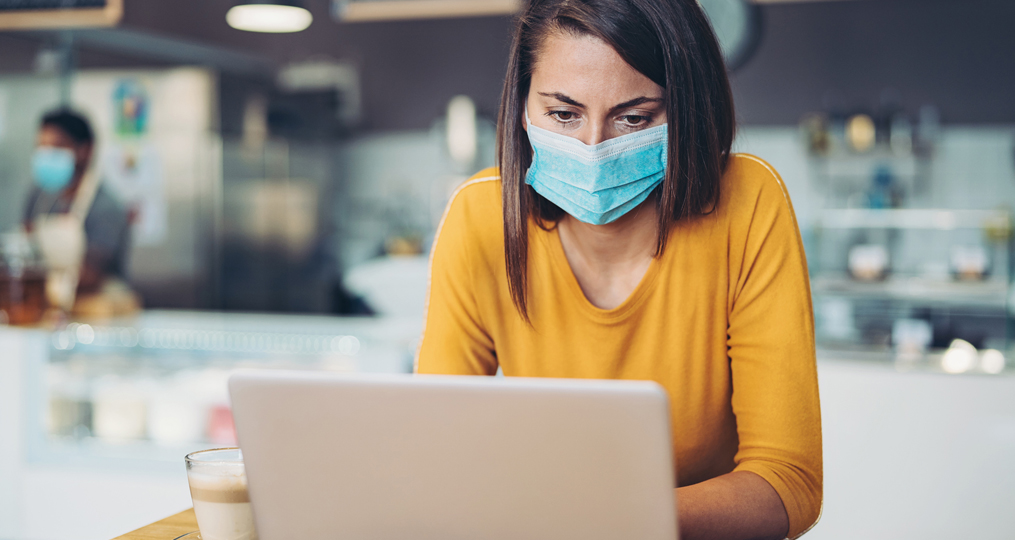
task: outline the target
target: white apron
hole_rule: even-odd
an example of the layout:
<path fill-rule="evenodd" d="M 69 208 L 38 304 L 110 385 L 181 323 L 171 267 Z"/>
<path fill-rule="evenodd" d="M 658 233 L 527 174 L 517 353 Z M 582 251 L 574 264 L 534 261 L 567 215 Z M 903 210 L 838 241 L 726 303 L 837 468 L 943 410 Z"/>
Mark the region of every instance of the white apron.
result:
<path fill-rule="evenodd" d="M 87 245 L 84 224 L 98 189 L 98 181 L 92 174 L 85 174 L 72 202 L 68 213 L 58 214 L 40 214 L 34 220 L 32 234 L 44 263 L 48 269 L 46 288 L 47 299 L 51 305 L 69 312 L 73 307 L 81 269 L 84 259 Z"/>

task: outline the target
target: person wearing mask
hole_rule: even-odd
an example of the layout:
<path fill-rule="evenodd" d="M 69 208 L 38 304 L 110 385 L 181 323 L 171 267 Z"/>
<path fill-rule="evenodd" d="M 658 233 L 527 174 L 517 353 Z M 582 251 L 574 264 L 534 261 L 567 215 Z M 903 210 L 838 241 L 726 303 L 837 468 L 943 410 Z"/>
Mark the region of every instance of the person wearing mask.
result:
<path fill-rule="evenodd" d="M 670 399 L 679 525 L 681 539 L 779 539 L 803 535 L 818 519 L 822 503 L 822 442 L 812 313 L 806 261 L 794 213 L 784 184 L 771 166 L 755 156 L 731 153 L 736 123 L 732 95 L 720 46 L 697 0 L 531 0 L 517 21 L 499 114 L 498 167 L 481 172 L 452 196 L 433 243 L 425 327 L 416 358 L 417 373 L 520 376 L 655 380 L 666 389 Z"/>
<path fill-rule="evenodd" d="M 47 293 L 51 304 L 69 311 L 84 300 L 91 301 L 106 296 L 110 289 L 124 289 L 131 219 L 130 212 L 109 193 L 90 170 L 95 146 L 94 133 L 89 123 L 82 115 L 68 109 L 60 109 L 45 114 L 40 124 L 35 150 L 31 158 L 31 171 L 34 184 L 27 199 L 23 220 L 24 229 L 33 237 L 49 270 Z"/>

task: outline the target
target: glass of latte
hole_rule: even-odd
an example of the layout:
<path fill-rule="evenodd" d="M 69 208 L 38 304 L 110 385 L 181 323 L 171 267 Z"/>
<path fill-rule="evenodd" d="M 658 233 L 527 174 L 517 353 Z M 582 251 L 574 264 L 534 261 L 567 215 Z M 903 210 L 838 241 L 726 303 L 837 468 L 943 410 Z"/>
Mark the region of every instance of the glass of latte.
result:
<path fill-rule="evenodd" d="M 225 448 L 194 452 L 186 456 L 187 474 L 201 540 L 256 540 L 257 536 L 247 486 L 247 482 L 240 448 Z"/>

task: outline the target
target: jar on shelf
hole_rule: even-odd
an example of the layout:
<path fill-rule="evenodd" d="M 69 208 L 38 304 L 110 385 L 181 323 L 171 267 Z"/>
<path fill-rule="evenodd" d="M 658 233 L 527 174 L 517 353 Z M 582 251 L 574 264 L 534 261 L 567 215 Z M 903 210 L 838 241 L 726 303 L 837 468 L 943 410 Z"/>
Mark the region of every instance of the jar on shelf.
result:
<path fill-rule="evenodd" d="M 16 325 L 31 325 L 41 321 L 48 306 L 46 295 L 46 272 L 27 235 L 21 231 L 0 235 L 0 323 Z"/>

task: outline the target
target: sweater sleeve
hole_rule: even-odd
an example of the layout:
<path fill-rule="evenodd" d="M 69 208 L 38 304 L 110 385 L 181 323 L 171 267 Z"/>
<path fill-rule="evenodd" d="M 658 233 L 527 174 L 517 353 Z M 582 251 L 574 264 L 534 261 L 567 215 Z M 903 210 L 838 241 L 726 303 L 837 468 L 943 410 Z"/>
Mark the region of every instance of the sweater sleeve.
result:
<path fill-rule="evenodd" d="M 756 201 L 737 201 L 746 211 L 732 222 L 730 253 L 731 262 L 728 346 L 733 385 L 732 406 L 736 418 L 739 441 L 735 470 L 756 473 L 770 483 L 780 496 L 789 518 L 789 537 L 794 538 L 806 532 L 818 520 L 822 503 L 822 440 L 812 309 L 807 267 L 799 232 L 791 204 L 782 181 L 771 167 L 757 158 L 747 157 L 751 175 L 764 177 L 755 193 Z"/>
<path fill-rule="evenodd" d="M 481 322 L 474 286 L 475 267 L 471 259 L 479 250 L 474 220 L 479 217 L 468 201 L 468 191 L 478 181 L 472 181 L 462 186 L 452 197 L 436 234 L 431 252 L 429 281 L 424 330 L 416 357 L 415 369 L 416 373 L 439 374 L 494 375 L 498 368 L 493 341 Z"/>

